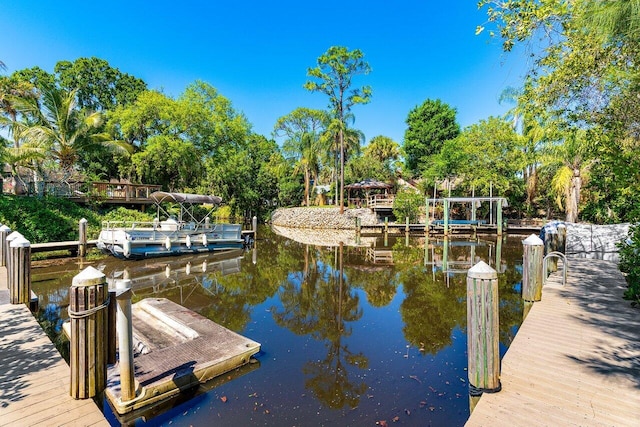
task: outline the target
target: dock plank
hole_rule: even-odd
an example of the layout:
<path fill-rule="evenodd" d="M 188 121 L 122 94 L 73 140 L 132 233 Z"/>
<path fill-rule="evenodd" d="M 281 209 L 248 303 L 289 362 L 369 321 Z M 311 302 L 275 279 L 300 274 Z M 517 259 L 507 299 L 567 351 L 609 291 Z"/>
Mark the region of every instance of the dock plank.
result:
<path fill-rule="evenodd" d="M 0 426 L 29 426 L 40 425 L 73 426 L 94 425 L 105 426 L 109 425 L 101 411 L 93 400 L 73 400 L 69 394 L 70 380 L 69 367 L 39 325 L 27 307 L 23 305 L 0 304 Z M 6 289 L 6 269 L 0 266 L 0 289 Z"/>
<path fill-rule="evenodd" d="M 483 395 L 467 422 L 466 426 L 529 426 L 535 421 L 535 425 L 604 426 L 637 426 L 640 419 L 640 312 L 621 298 L 626 285 L 614 262 L 571 258 L 567 285 L 563 287 L 559 273 L 552 275 L 543 290 L 542 301 L 535 303 L 503 359 L 501 372 L 502 392 Z"/>

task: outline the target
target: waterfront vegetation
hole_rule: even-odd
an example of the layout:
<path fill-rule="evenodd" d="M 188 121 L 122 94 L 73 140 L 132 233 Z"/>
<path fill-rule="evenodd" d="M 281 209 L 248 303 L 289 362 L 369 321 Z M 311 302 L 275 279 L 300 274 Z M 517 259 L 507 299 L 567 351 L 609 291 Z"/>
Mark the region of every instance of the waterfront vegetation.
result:
<path fill-rule="evenodd" d="M 622 2 L 575 0 L 480 1 L 479 6 L 487 9 L 488 22 L 477 27 L 478 35 L 500 38 L 506 52 L 519 49 L 529 51 L 532 65 L 520 88 L 505 89 L 502 98 L 514 106 L 505 117 L 488 117 L 461 130 L 456 118 L 457 110 L 440 99 L 429 99 L 407 112 L 405 139 L 397 142 L 383 135 L 366 136 L 355 127 L 356 107 L 364 109 L 376 90 L 364 84 L 371 68 L 361 50 L 332 45 L 306 72 L 308 80 L 301 88 L 328 96 L 327 111 L 298 108 L 276 121 L 272 136 L 253 133 L 250 118 L 234 108 L 232 101 L 207 82 L 194 81 L 178 97 L 171 97 L 98 58 L 60 59 L 51 73 L 35 66 L 0 76 L 0 156 L 11 176 L 39 191 L 38 182 L 105 181 L 113 178 L 160 185 L 167 190 L 221 195 L 231 215 L 266 218 L 275 207 L 321 204 L 333 199 L 342 206 L 343 184 L 371 178 L 398 184 L 400 178 L 416 181 L 422 196 L 450 188 L 452 195 L 493 194 L 509 198 L 510 216 L 560 218 L 600 223 L 637 222 L 640 218 L 640 71 L 640 7 L 637 0 Z M 34 241 L 67 239 L 75 232 L 69 226 L 75 208 L 45 199 L 35 208 L 42 231 L 7 204 L 19 199 L 3 198 L 2 211 L 8 225 L 18 224 Z M 99 219 L 87 212 L 90 227 L 98 227 Z M 639 246 L 637 233 L 630 235 L 631 247 Z M 319 185 L 330 190 L 317 197 Z M 0 61 L 0 73 L 7 67 Z M 301 83 L 306 70 L 300 70 Z"/>

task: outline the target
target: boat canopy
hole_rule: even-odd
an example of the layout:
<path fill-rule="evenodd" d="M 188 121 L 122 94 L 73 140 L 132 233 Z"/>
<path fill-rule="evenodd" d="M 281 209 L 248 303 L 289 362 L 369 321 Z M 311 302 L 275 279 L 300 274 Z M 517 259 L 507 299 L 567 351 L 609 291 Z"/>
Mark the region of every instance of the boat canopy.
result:
<path fill-rule="evenodd" d="M 195 204 L 211 204 L 218 205 L 222 202 L 222 198 L 217 196 L 205 195 L 182 193 L 175 193 L 169 192 L 157 191 L 150 194 L 149 198 L 157 204 L 165 202 L 171 202 Z"/>

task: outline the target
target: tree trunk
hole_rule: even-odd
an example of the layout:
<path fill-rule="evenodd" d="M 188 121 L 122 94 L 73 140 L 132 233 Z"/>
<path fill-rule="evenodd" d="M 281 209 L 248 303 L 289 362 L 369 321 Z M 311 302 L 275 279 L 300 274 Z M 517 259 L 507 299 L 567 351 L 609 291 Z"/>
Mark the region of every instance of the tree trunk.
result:
<path fill-rule="evenodd" d="M 344 137 L 342 127 L 339 132 L 340 142 L 340 214 L 344 214 L 344 202 L 343 198 L 344 188 Z"/>
<path fill-rule="evenodd" d="M 310 203 L 309 198 L 310 176 L 309 170 L 305 168 L 305 204 L 308 208 Z"/>
<path fill-rule="evenodd" d="M 572 223 L 576 222 L 578 218 L 581 188 L 582 184 L 582 180 L 581 176 L 580 169 L 574 167 L 570 187 L 567 195 L 566 214 L 566 221 Z"/>

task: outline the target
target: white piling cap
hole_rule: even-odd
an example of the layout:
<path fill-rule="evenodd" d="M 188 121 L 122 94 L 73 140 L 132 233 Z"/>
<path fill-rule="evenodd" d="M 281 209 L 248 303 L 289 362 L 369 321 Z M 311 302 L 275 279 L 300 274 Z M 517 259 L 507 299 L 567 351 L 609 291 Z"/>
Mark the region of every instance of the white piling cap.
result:
<path fill-rule="evenodd" d="M 19 237 L 24 237 L 22 234 L 16 231 L 14 231 L 8 235 L 6 239 L 9 242 L 13 240 L 18 238 Z"/>
<path fill-rule="evenodd" d="M 30 247 L 30 242 L 25 238 L 21 235 L 16 238 L 12 240 L 9 246 L 12 248 L 26 247 Z"/>
<path fill-rule="evenodd" d="M 89 286 L 102 284 L 106 284 L 106 275 L 92 266 L 89 266 L 82 271 L 73 278 L 72 282 L 72 286 Z"/>
<path fill-rule="evenodd" d="M 83 218 L 82 217 L 79 221 L 79 223 L 87 223 L 88 221 L 87 219 Z"/>
<path fill-rule="evenodd" d="M 12 230 L 9 227 L 3 224 L 4 225 L 0 225 L 0 232 L 9 232 Z"/>
<path fill-rule="evenodd" d="M 542 246 L 544 245 L 544 242 L 539 237 L 534 234 L 531 234 L 530 236 L 525 239 L 522 243 L 523 245 Z"/>
<path fill-rule="evenodd" d="M 491 267 L 483 261 L 478 262 L 478 263 L 468 270 L 467 276 L 471 278 L 482 279 L 497 279 L 497 274 L 496 270 Z"/>

